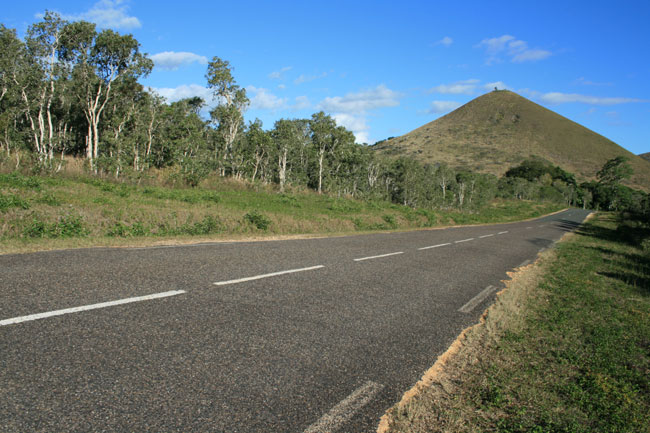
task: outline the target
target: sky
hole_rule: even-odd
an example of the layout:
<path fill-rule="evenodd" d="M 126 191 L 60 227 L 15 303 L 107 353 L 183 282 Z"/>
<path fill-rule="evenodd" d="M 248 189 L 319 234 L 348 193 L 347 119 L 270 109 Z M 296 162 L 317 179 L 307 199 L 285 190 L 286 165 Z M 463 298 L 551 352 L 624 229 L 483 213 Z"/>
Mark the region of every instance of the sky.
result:
<path fill-rule="evenodd" d="M 56 11 L 68 20 L 87 20 L 122 33 L 131 33 L 155 62 L 154 70 L 140 82 L 171 101 L 197 95 L 214 105 L 205 77 L 207 63 L 215 56 L 230 62 L 237 85 L 244 87 L 251 102 L 245 116 L 247 122 L 259 118 L 267 130 L 280 118 L 307 118 L 321 110 L 355 133 L 358 142 L 370 144 L 389 137 L 402 135 L 436 119 L 496 87 L 511 90 L 609 138 L 636 155 L 650 150 L 650 1 L 548 0 L 542 1 L 351 1 L 186 1 L 101 0 L 97 1 L 32 0 L 7 2 L 0 11 L 0 22 L 23 36 L 28 26 L 39 20 L 45 10 Z"/>

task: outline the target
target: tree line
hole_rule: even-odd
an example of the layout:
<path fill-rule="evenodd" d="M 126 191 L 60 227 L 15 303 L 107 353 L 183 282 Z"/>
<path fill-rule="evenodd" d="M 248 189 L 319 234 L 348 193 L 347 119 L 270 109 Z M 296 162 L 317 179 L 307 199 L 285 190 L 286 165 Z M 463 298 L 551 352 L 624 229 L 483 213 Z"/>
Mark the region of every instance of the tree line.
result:
<path fill-rule="evenodd" d="M 196 186 L 210 174 L 275 185 L 283 192 L 288 186 L 309 188 L 318 192 L 368 199 L 381 199 L 419 208 L 455 208 L 463 210 L 479 209 L 495 197 L 551 200 L 577 206 L 620 207 L 631 201 L 621 198 L 620 178 L 610 182 L 618 186 L 604 188 L 605 182 L 578 185 L 572 175 L 541 160 L 527 160 L 500 179 L 493 175 L 457 171 L 443 164 L 424 164 L 407 157 L 392 159 L 380 156 L 369 146 L 356 144 L 354 135 L 324 112 L 319 112 L 306 119 L 279 119 L 269 131 L 257 120 L 245 123 L 244 114 L 250 102 L 244 89 L 237 84 L 228 61 L 215 57 L 208 63 L 205 78 L 216 103 L 207 116 L 202 115 L 207 103 L 197 96 L 170 103 L 138 82 L 152 71 L 153 63 L 132 35 L 122 35 L 110 29 L 98 31 L 94 24 L 83 21 L 68 22 L 55 13 L 47 11 L 41 21 L 30 26 L 23 41 L 14 30 L 0 25 L 0 151 L 5 159 L 15 158 L 18 167 L 22 155 L 29 155 L 35 168 L 50 171 L 60 171 L 68 157 L 84 158 L 91 173 L 116 177 L 136 176 L 154 169 L 173 168 L 189 186 Z"/>

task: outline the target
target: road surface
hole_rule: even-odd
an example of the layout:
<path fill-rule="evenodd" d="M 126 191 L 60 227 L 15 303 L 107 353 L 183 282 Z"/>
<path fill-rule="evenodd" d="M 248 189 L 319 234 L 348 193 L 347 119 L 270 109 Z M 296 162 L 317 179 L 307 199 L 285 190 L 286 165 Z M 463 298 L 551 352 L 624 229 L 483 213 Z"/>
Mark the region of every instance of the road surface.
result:
<path fill-rule="evenodd" d="M 588 212 L 575 209 L 531 221 L 508 224 L 306 240 L 224 243 L 127 249 L 99 248 L 0 256 L 0 432 L 154 431 L 159 432 L 374 432 L 380 416 L 414 385 L 463 329 L 477 321 L 507 277 L 506 272 L 535 259 L 538 253 L 582 222 Z"/>

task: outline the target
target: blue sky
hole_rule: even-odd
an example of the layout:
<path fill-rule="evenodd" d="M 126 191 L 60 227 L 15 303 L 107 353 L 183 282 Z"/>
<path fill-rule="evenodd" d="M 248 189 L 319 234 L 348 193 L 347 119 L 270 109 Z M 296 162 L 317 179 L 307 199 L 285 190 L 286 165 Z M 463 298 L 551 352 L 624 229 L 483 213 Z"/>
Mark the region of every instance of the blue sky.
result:
<path fill-rule="evenodd" d="M 650 152 L 650 29 L 650 3 L 646 1 L 527 1 L 497 2 L 475 1 L 263 1 L 157 2 L 129 0 L 76 1 L 32 1 L 6 3 L 0 11 L 0 22 L 21 34 L 47 9 L 56 11 L 68 19 L 84 19 L 123 33 L 132 33 L 156 63 L 153 73 L 141 82 L 171 100 L 197 95 L 210 99 L 205 80 L 206 62 L 214 56 L 230 61 L 237 83 L 246 89 L 252 104 L 246 114 L 246 120 L 261 119 L 268 130 L 279 118 L 305 118 L 322 109 L 355 133 L 359 142 L 371 143 L 388 137 L 404 134 L 437 118 L 497 86 L 510 89 L 609 138 L 634 153 Z"/>

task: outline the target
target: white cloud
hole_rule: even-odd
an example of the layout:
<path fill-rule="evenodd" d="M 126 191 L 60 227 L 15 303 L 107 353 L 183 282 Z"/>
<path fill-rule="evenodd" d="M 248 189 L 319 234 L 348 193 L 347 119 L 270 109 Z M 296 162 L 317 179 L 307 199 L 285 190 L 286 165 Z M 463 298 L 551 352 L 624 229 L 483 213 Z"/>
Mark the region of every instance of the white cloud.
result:
<path fill-rule="evenodd" d="M 391 90 L 382 84 L 373 89 L 369 89 L 354 93 L 349 93 L 342 97 L 327 97 L 319 104 L 318 108 L 326 111 L 338 113 L 358 113 L 373 109 L 396 106 L 399 104 L 400 93 Z"/>
<path fill-rule="evenodd" d="M 297 78 L 294 80 L 294 84 L 298 85 L 307 82 L 313 81 L 318 79 L 327 77 L 327 72 L 323 72 L 322 74 L 314 75 L 309 76 L 302 74 Z"/>
<path fill-rule="evenodd" d="M 490 91 L 494 89 L 495 87 L 499 90 L 511 90 L 511 88 L 501 81 L 497 81 L 495 82 L 485 83 L 482 87 L 486 90 Z"/>
<path fill-rule="evenodd" d="M 83 13 L 75 15 L 71 15 L 61 14 L 63 18 L 72 21 L 83 20 L 95 23 L 101 28 L 120 29 L 126 29 L 124 30 L 139 28 L 142 26 L 138 18 L 133 16 L 129 16 L 127 12 L 128 7 L 123 0 L 101 0 L 94 4 L 91 9 Z"/>
<path fill-rule="evenodd" d="M 333 115 L 332 116 L 338 125 L 343 126 L 354 133 L 357 143 L 369 143 L 369 131 L 370 129 L 366 121 L 365 114 L 358 115 L 343 113 L 338 113 Z"/>
<path fill-rule="evenodd" d="M 295 98 L 295 102 L 293 106 L 291 108 L 296 111 L 306 109 L 311 107 L 311 103 L 308 98 L 307 96 L 299 96 Z"/>
<path fill-rule="evenodd" d="M 491 56 L 495 56 L 505 50 L 506 47 L 509 42 L 516 39 L 512 36 L 508 35 L 504 35 L 499 37 L 487 39 L 482 40 L 477 46 L 485 48 L 488 55 Z"/>
<path fill-rule="evenodd" d="M 491 64 L 501 62 L 503 56 L 509 57 L 511 62 L 518 63 L 542 60 L 552 55 L 550 51 L 539 49 L 530 49 L 525 41 L 519 40 L 510 35 L 503 35 L 501 36 L 482 40 L 477 46 L 485 49 L 487 56 L 486 64 Z"/>
<path fill-rule="evenodd" d="M 453 43 L 453 39 L 451 37 L 447 36 L 445 36 L 445 37 L 435 43 L 435 45 L 443 45 L 447 47 L 448 47 Z"/>
<path fill-rule="evenodd" d="M 188 85 L 183 85 L 173 88 L 149 88 L 149 90 L 158 94 L 166 99 L 169 103 L 174 102 L 179 100 L 196 96 L 203 98 L 209 105 L 214 105 L 214 100 L 212 91 L 204 86 L 196 84 L 190 84 Z"/>
<path fill-rule="evenodd" d="M 519 63 L 530 61 L 535 61 L 542 60 L 550 56 L 553 54 L 549 51 L 538 49 L 526 49 L 515 55 L 512 59 L 512 62 Z"/>
<path fill-rule="evenodd" d="M 251 85 L 246 87 L 246 90 L 249 95 L 250 101 L 250 107 L 254 109 L 258 109 L 275 111 L 281 109 L 286 108 L 287 102 L 287 98 L 280 98 L 268 91 L 270 90 L 263 88 L 258 88 Z"/>
<path fill-rule="evenodd" d="M 432 101 L 431 106 L 430 113 L 440 114 L 449 112 L 457 108 L 463 104 L 455 101 Z"/>
<path fill-rule="evenodd" d="M 285 73 L 292 69 L 292 67 L 291 66 L 287 66 L 282 68 L 278 71 L 271 72 L 268 76 L 269 78 L 274 79 L 282 79 Z"/>
<path fill-rule="evenodd" d="M 549 93 L 541 94 L 538 98 L 541 102 L 553 105 L 568 103 L 582 103 L 594 105 L 614 105 L 628 103 L 639 103 L 650 102 L 650 101 L 636 98 L 618 97 L 601 97 L 577 94 L 572 94 L 556 92 L 551 92 Z"/>
<path fill-rule="evenodd" d="M 588 80 L 583 77 L 581 77 L 575 81 L 577 82 L 577 83 L 582 85 L 593 86 L 611 86 L 614 84 L 610 82 L 595 82 Z"/>
<path fill-rule="evenodd" d="M 337 121 L 337 124 L 344 126 L 353 132 L 356 138 L 357 143 L 370 143 L 369 134 L 370 129 L 367 122 L 368 111 L 381 108 L 397 106 L 402 95 L 398 92 L 393 91 L 382 84 L 374 88 L 364 90 L 354 93 L 349 93 L 344 96 L 328 97 L 317 104 L 316 109 L 332 113 L 332 117 Z"/>
<path fill-rule="evenodd" d="M 152 55 L 150 57 L 154 62 L 157 67 L 168 70 L 176 70 L 182 65 L 197 62 L 201 64 L 207 64 L 208 60 L 207 57 L 189 52 L 179 52 L 167 51 Z"/>
<path fill-rule="evenodd" d="M 450 84 L 445 84 L 437 86 L 431 89 L 429 93 L 452 94 L 465 94 L 470 95 L 474 93 L 478 84 L 481 81 L 477 79 L 470 79 L 468 80 L 460 81 Z"/>

